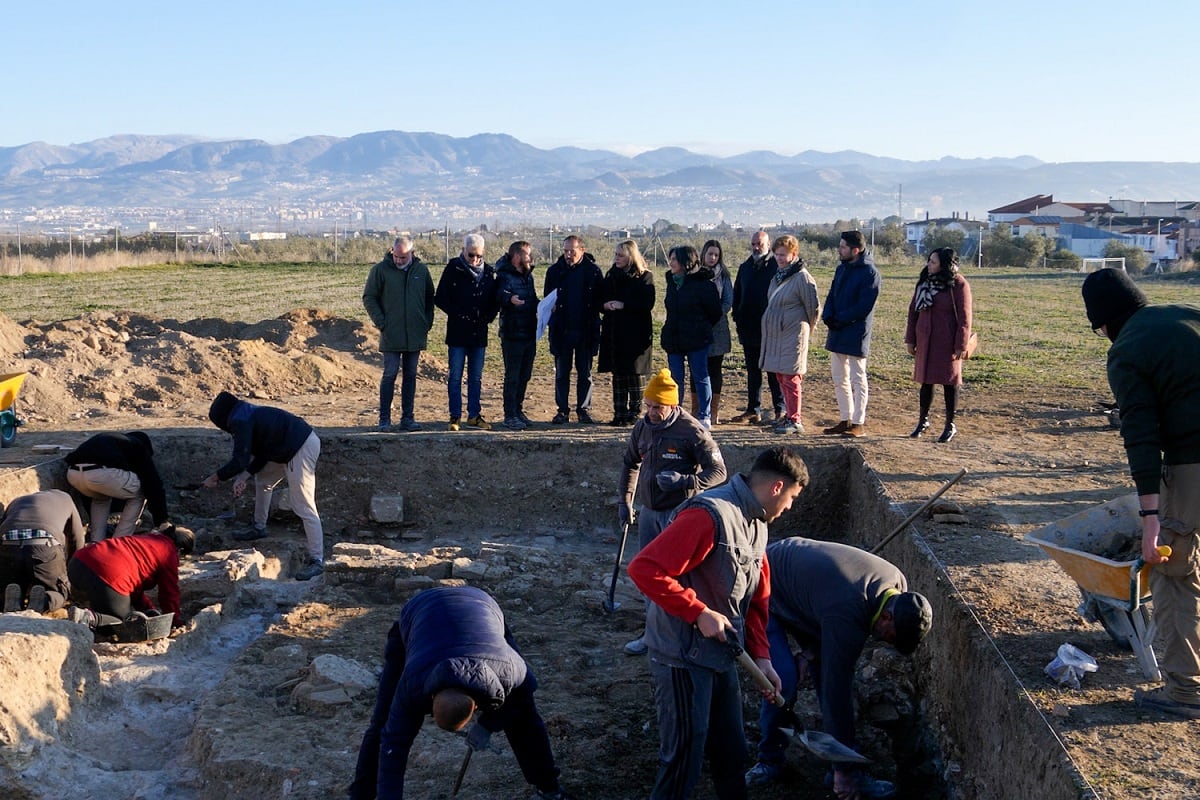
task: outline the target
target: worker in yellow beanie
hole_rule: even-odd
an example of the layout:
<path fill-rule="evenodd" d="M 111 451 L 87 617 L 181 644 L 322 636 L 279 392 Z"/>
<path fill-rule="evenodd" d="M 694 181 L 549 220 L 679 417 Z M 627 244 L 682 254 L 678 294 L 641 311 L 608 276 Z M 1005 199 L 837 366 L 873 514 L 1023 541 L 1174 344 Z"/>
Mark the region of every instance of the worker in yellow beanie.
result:
<path fill-rule="evenodd" d="M 644 399 L 657 405 L 668 406 L 679 406 L 679 387 L 673 378 L 669 369 L 664 368 L 651 378 L 644 392 Z"/>
<path fill-rule="evenodd" d="M 623 460 L 619 521 L 623 527 L 632 524 L 635 501 L 638 507 L 637 522 L 639 550 L 647 545 L 666 527 L 676 507 L 694 495 L 725 482 L 727 474 L 722 455 L 709 430 L 679 405 L 679 388 L 669 369 L 663 369 L 650 379 L 644 392 L 645 413 L 634 425 Z M 643 655 L 647 649 L 641 636 L 625 645 L 625 652 L 630 655 Z"/>

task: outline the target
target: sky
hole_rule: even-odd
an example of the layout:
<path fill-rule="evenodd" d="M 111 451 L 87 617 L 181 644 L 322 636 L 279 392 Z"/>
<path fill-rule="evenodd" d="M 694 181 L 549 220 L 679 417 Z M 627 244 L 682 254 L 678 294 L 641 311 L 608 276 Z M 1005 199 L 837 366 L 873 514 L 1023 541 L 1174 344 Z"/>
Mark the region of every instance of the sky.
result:
<path fill-rule="evenodd" d="M 720 157 L 761 149 L 781 153 L 852 150 L 910 160 L 1031 155 L 1044 161 L 1200 161 L 1195 33 L 1200 27 L 1200 3 L 1190 0 L 1150 0 L 1143 2 L 1014 0 L 992 4 L 912 0 L 815 0 L 540 2 L 368 2 L 364 0 L 270 2 L 213 0 L 202 3 L 29 0 L 4 4 L 0 72 L 4 79 L 0 148 L 40 141 L 62 146 L 120 134 L 187 134 L 213 139 L 259 139 L 278 144 L 311 135 L 347 136 L 381 130 L 426 131 L 460 137 L 503 132 L 540 148 L 569 146 L 610 149 L 628 155 L 670 145 Z"/>

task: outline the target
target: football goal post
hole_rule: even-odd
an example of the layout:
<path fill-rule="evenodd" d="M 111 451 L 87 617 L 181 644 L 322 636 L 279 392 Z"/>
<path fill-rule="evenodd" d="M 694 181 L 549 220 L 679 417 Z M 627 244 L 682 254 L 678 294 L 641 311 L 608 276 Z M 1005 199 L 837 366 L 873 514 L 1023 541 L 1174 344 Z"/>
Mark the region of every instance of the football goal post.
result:
<path fill-rule="evenodd" d="M 1101 269 L 1108 268 L 1119 269 L 1125 272 L 1126 268 L 1124 257 L 1112 257 L 1110 258 L 1083 258 L 1080 270 L 1082 272 L 1089 273 Z"/>

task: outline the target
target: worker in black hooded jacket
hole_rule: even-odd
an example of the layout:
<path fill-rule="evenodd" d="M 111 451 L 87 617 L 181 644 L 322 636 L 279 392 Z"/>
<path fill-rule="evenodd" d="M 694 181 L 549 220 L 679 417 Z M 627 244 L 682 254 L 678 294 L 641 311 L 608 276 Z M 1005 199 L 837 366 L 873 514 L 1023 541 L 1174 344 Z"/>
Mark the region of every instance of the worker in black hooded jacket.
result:
<path fill-rule="evenodd" d="M 156 527 L 167 521 L 168 512 L 164 486 L 153 459 L 153 446 L 148 435 L 140 431 L 125 433 L 102 433 L 92 436 L 65 457 L 68 483 L 91 501 L 87 541 L 94 542 L 106 539 L 108 519 L 113 498 L 125 501 L 114 536 L 132 535 L 143 510 L 147 507 Z"/>
<path fill-rule="evenodd" d="M 282 409 L 256 405 L 240 400 L 229 392 L 222 391 L 211 404 L 208 418 L 220 429 L 233 435 L 233 453 L 231 459 L 203 481 L 204 488 L 215 488 L 220 481 L 234 479 L 233 494 L 240 497 L 250 477 L 254 476 L 255 496 L 253 527 L 246 531 L 232 534 L 232 538 L 239 541 L 250 541 L 267 537 L 266 526 L 272 490 L 285 476 L 288 483 L 290 509 L 301 519 L 307 539 L 308 563 L 293 576 L 298 580 L 309 580 L 323 572 L 323 531 L 315 500 L 316 481 L 315 471 L 320 452 L 320 440 L 309 424 L 301 418 Z"/>

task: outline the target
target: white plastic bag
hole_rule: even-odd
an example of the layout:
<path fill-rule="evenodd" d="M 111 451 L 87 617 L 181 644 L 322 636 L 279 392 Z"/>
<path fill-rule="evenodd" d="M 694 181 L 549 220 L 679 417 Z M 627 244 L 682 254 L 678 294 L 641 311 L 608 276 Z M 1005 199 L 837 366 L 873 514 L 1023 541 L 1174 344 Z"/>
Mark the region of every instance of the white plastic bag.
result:
<path fill-rule="evenodd" d="M 1058 684 L 1076 689 L 1080 689 L 1080 681 L 1085 673 L 1098 671 L 1098 665 L 1094 658 L 1078 648 L 1068 643 L 1064 643 L 1058 649 L 1056 657 L 1045 667 L 1045 673 Z"/>

